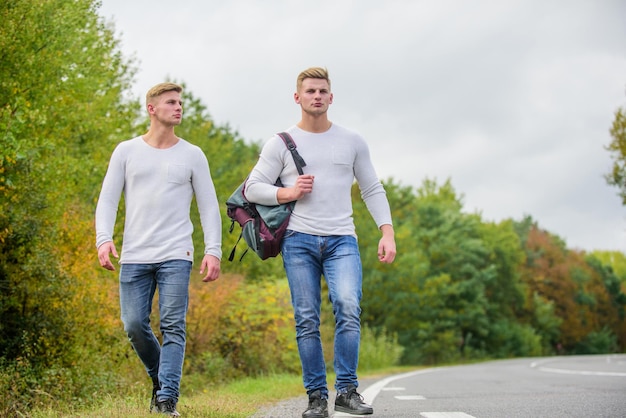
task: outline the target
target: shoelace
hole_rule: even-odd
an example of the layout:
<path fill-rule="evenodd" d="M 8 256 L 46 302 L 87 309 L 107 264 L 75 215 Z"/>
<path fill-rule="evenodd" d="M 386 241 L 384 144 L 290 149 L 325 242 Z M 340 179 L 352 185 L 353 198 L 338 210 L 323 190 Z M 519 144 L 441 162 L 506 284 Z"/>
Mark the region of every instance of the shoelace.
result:
<path fill-rule="evenodd" d="M 355 396 L 359 402 L 363 403 L 364 401 L 364 399 L 362 395 L 355 391 L 350 391 L 352 392 L 348 392 L 347 397 L 349 399 L 353 399 Z"/>
<path fill-rule="evenodd" d="M 310 403 L 310 406 L 313 408 L 318 408 L 323 406 L 323 403 L 321 398 L 313 398 Z"/>

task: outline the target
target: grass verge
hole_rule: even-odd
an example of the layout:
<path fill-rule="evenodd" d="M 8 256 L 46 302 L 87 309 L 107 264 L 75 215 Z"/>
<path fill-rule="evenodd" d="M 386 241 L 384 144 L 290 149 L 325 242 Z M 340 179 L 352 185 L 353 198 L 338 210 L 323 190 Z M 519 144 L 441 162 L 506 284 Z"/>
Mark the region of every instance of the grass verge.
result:
<path fill-rule="evenodd" d="M 200 386 L 184 391 L 179 401 L 177 408 L 184 418 L 238 418 L 251 417 L 261 406 L 270 405 L 282 399 L 298 396 L 303 393 L 301 376 L 292 375 L 273 375 L 256 378 L 246 378 L 229 383 L 219 387 L 210 386 L 205 388 Z M 29 416 L 33 418 L 88 417 L 100 418 L 127 417 L 155 417 L 148 412 L 150 388 L 147 379 L 143 388 L 129 388 L 128 393 L 110 394 L 94 394 L 93 403 L 87 407 L 77 409 L 70 406 L 60 410 L 58 405 L 53 408 L 35 410 Z"/>
<path fill-rule="evenodd" d="M 193 386 L 184 389 L 177 408 L 184 418 L 244 418 L 252 416 L 260 409 L 282 400 L 303 395 L 302 378 L 298 375 L 269 375 L 255 378 L 245 378 L 219 386 L 202 387 L 201 379 L 190 376 L 183 378 L 193 382 Z M 34 410 L 29 416 L 33 418 L 87 417 L 100 418 L 127 417 L 155 417 L 148 412 L 150 387 L 147 381 L 140 387 L 130 387 L 125 393 L 113 394 L 94 394 L 93 402 L 88 406 L 81 408 L 73 408 L 69 405 L 64 409 L 59 409 L 58 405 L 53 408 Z M 390 374 L 404 372 L 415 369 L 397 367 L 368 374 L 361 378 L 373 379 L 380 378 Z M 334 375 L 329 374 L 328 381 L 334 382 Z"/>

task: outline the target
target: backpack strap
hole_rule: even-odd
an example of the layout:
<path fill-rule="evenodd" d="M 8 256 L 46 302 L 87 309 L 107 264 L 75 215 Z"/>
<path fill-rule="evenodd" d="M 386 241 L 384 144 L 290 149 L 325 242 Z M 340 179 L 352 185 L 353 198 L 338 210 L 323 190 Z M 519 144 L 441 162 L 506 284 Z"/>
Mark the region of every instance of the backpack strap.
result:
<path fill-rule="evenodd" d="M 240 234 L 228 258 L 228 260 L 232 262 L 234 258 L 237 246 L 240 241 L 242 237 L 243 233 L 240 233 Z M 234 224 L 235 221 L 233 220 L 231 225 L 230 232 L 232 232 Z M 242 256 L 241 255 L 240 262 L 241 260 L 247 251 L 247 248 L 246 250 Z"/>
<path fill-rule="evenodd" d="M 302 157 L 301 157 L 296 149 L 296 145 L 291 136 L 286 132 L 281 132 L 277 134 L 281 137 L 281 138 L 290 152 L 291 152 L 293 158 L 297 169 L 299 174 L 302 175 L 303 173 L 303 168 L 306 164 Z"/>

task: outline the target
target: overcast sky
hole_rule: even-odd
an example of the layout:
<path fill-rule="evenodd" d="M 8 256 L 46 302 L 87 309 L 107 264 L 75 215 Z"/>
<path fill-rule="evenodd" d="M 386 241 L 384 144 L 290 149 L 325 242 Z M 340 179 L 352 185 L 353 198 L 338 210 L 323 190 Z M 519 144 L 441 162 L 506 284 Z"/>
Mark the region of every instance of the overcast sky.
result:
<path fill-rule="evenodd" d="M 142 98 L 151 86 L 167 79 L 185 83 L 190 91 L 206 105 L 216 124 L 227 124 L 247 140 L 261 141 L 299 121 L 300 109 L 293 101 L 297 73 L 311 66 L 328 67 L 335 99 L 328 114 L 332 121 L 361 132 L 368 142 L 380 178 L 419 188 L 425 178 L 436 179 L 440 184 L 449 179 L 463 200 L 466 213 L 480 212 L 486 222 L 531 215 L 540 227 L 563 238 L 570 249 L 626 251 L 626 207 L 622 207 L 616 188 L 609 187 L 603 177 L 611 168 L 611 158 L 605 147 L 611 140 L 609 131 L 616 109 L 626 106 L 626 2 L 622 0 L 509 0 L 505 1 L 425 0 L 318 0 L 314 2 L 291 0 L 244 0 L 224 1 L 102 0 L 101 16 L 113 23 L 125 56 L 136 58 L 139 69 L 133 91 Z"/>

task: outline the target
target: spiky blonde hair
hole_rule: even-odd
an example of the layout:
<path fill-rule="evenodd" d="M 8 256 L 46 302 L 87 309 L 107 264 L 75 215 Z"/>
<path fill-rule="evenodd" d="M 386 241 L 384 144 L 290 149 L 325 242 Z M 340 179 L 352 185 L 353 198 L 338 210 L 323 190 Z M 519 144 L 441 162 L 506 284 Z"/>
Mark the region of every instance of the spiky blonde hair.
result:
<path fill-rule="evenodd" d="M 323 79 L 327 81 L 330 89 L 331 84 L 327 68 L 322 67 L 312 67 L 303 71 L 298 75 L 297 82 L 297 91 L 299 91 L 302 85 L 303 80 L 307 78 Z"/>
<path fill-rule="evenodd" d="M 181 93 L 183 88 L 177 84 L 169 82 L 164 82 L 166 83 L 161 83 L 154 86 L 147 92 L 146 97 L 146 104 L 151 103 L 152 99 L 157 97 L 164 93 L 171 91 L 175 91 Z"/>

